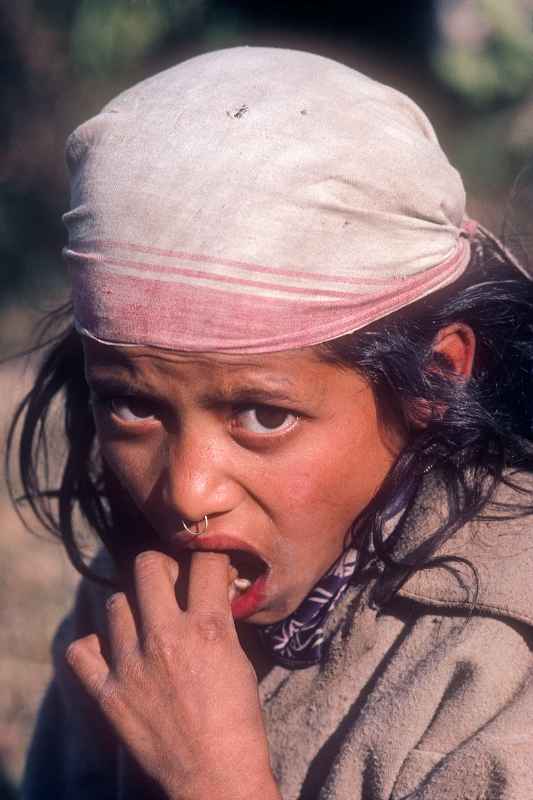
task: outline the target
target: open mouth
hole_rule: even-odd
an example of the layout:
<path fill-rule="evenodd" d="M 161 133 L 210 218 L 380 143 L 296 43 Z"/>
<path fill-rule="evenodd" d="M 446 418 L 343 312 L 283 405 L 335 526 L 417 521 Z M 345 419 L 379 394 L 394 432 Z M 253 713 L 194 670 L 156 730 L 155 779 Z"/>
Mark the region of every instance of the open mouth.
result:
<path fill-rule="evenodd" d="M 256 613 L 266 599 L 268 590 L 267 586 L 271 572 L 271 566 L 259 553 L 246 546 L 238 547 L 239 541 L 233 542 L 229 536 L 213 537 L 194 542 L 193 546 L 176 548 L 173 557 L 177 559 L 182 569 L 182 575 L 183 579 L 177 591 L 177 597 L 179 605 L 186 611 L 188 603 L 188 576 L 191 557 L 195 551 L 199 551 L 225 554 L 229 560 L 229 566 L 227 583 L 228 591 L 228 597 L 234 619 L 244 620 Z"/>
<path fill-rule="evenodd" d="M 244 550 L 235 549 L 218 551 L 228 555 L 232 569 L 230 589 L 241 594 L 247 591 L 255 582 L 260 577 L 265 574 L 268 568 L 267 564 L 259 556 Z"/>

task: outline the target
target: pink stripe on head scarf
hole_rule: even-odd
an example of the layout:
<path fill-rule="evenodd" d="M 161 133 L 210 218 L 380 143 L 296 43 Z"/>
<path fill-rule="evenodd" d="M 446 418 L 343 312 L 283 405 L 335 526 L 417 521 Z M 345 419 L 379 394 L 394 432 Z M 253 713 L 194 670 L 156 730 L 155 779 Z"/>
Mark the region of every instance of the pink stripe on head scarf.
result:
<path fill-rule="evenodd" d="M 445 156 L 424 113 L 407 97 L 327 58 L 292 50 L 242 47 L 198 56 L 147 80 L 120 95 L 70 136 L 66 150 L 71 176 L 71 209 L 64 218 L 70 237 L 65 253 L 72 277 L 75 320 L 80 332 L 106 343 L 159 346 L 184 351 L 250 353 L 270 352 L 312 345 L 350 333 L 417 300 L 455 280 L 469 263 L 471 226 L 465 223 L 465 197 L 461 178 Z"/>

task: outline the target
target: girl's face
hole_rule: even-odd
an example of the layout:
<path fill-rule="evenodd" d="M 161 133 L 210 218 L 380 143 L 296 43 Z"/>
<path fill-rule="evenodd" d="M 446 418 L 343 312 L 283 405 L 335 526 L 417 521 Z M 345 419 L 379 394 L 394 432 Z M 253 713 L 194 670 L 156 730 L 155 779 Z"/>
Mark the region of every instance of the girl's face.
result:
<path fill-rule="evenodd" d="M 401 438 L 379 425 L 373 393 L 363 377 L 320 360 L 313 348 L 263 355 L 186 354 L 150 348 L 113 347 L 84 339 L 87 379 L 91 389 L 98 439 L 106 462 L 155 532 L 151 546 L 185 562 L 187 548 L 227 551 L 240 577 L 253 581 L 251 588 L 243 593 L 232 587 L 234 617 L 264 625 L 282 619 L 294 611 L 342 550 L 351 525 L 376 492 L 402 445 Z M 183 530 L 181 521 L 201 520 L 208 516 L 208 531 L 193 539 Z"/>

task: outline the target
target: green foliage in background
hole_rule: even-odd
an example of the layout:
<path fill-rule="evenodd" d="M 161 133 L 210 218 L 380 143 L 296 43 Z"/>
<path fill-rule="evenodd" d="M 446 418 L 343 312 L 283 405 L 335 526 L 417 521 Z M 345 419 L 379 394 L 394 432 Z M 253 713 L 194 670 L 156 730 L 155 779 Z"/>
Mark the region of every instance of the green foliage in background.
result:
<path fill-rule="evenodd" d="M 452 37 L 437 50 L 434 60 L 435 68 L 442 79 L 462 95 L 467 102 L 475 107 L 480 108 L 502 101 L 514 101 L 523 97 L 533 86 L 533 4 L 525 0 L 464 0 L 455 3 L 457 13 L 464 9 L 468 11 L 468 20 L 473 29 L 471 35 L 459 35 L 456 40 Z"/>
<path fill-rule="evenodd" d="M 83 71 L 104 75 L 116 70 L 123 70 L 140 61 L 172 31 L 178 31 L 202 15 L 204 3 L 200 0 L 82 0 L 74 16 L 70 38 L 72 63 Z"/>
<path fill-rule="evenodd" d="M 68 202 L 66 175 L 63 164 L 63 143 L 68 132 L 132 82 L 197 52 L 245 43 L 263 43 L 317 49 L 335 57 L 361 59 L 361 66 L 381 64 L 376 74 L 384 80 L 415 93 L 420 86 L 422 105 L 428 97 L 428 113 L 448 108 L 451 119 L 439 128 L 468 186 L 481 194 L 506 192 L 533 147 L 533 0 L 405 0 L 400 4 L 331 0 L 326 5 L 303 0 L 256 2 L 252 0 L 3 0 L 6 23 L 0 30 L 1 67 L 0 102 L 4 115 L 0 136 L 0 303 L 16 293 L 40 296 L 62 281 L 64 273 L 59 254 L 65 237 L 60 218 Z M 417 79 L 408 78 L 415 64 Z M 411 34 L 416 27 L 420 33 L 414 40 Z"/>
<path fill-rule="evenodd" d="M 76 15 L 71 35 L 71 44 L 72 60 L 82 70 L 104 73 L 116 68 L 127 68 L 133 62 L 140 60 L 145 54 L 161 37 L 167 24 L 166 15 L 161 7 L 154 5 L 141 4 L 108 3 L 103 0 L 84 0 Z"/>

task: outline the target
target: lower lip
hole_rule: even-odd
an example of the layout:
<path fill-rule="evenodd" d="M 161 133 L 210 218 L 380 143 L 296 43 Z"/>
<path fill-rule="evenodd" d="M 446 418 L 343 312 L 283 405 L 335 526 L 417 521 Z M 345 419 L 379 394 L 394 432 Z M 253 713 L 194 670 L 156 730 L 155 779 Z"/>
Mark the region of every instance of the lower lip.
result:
<path fill-rule="evenodd" d="M 265 597 L 266 589 L 267 575 L 261 576 L 243 593 L 234 598 L 231 604 L 231 610 L 234 619 L 244 619 L 254 614 L 260 607 Z"/>

